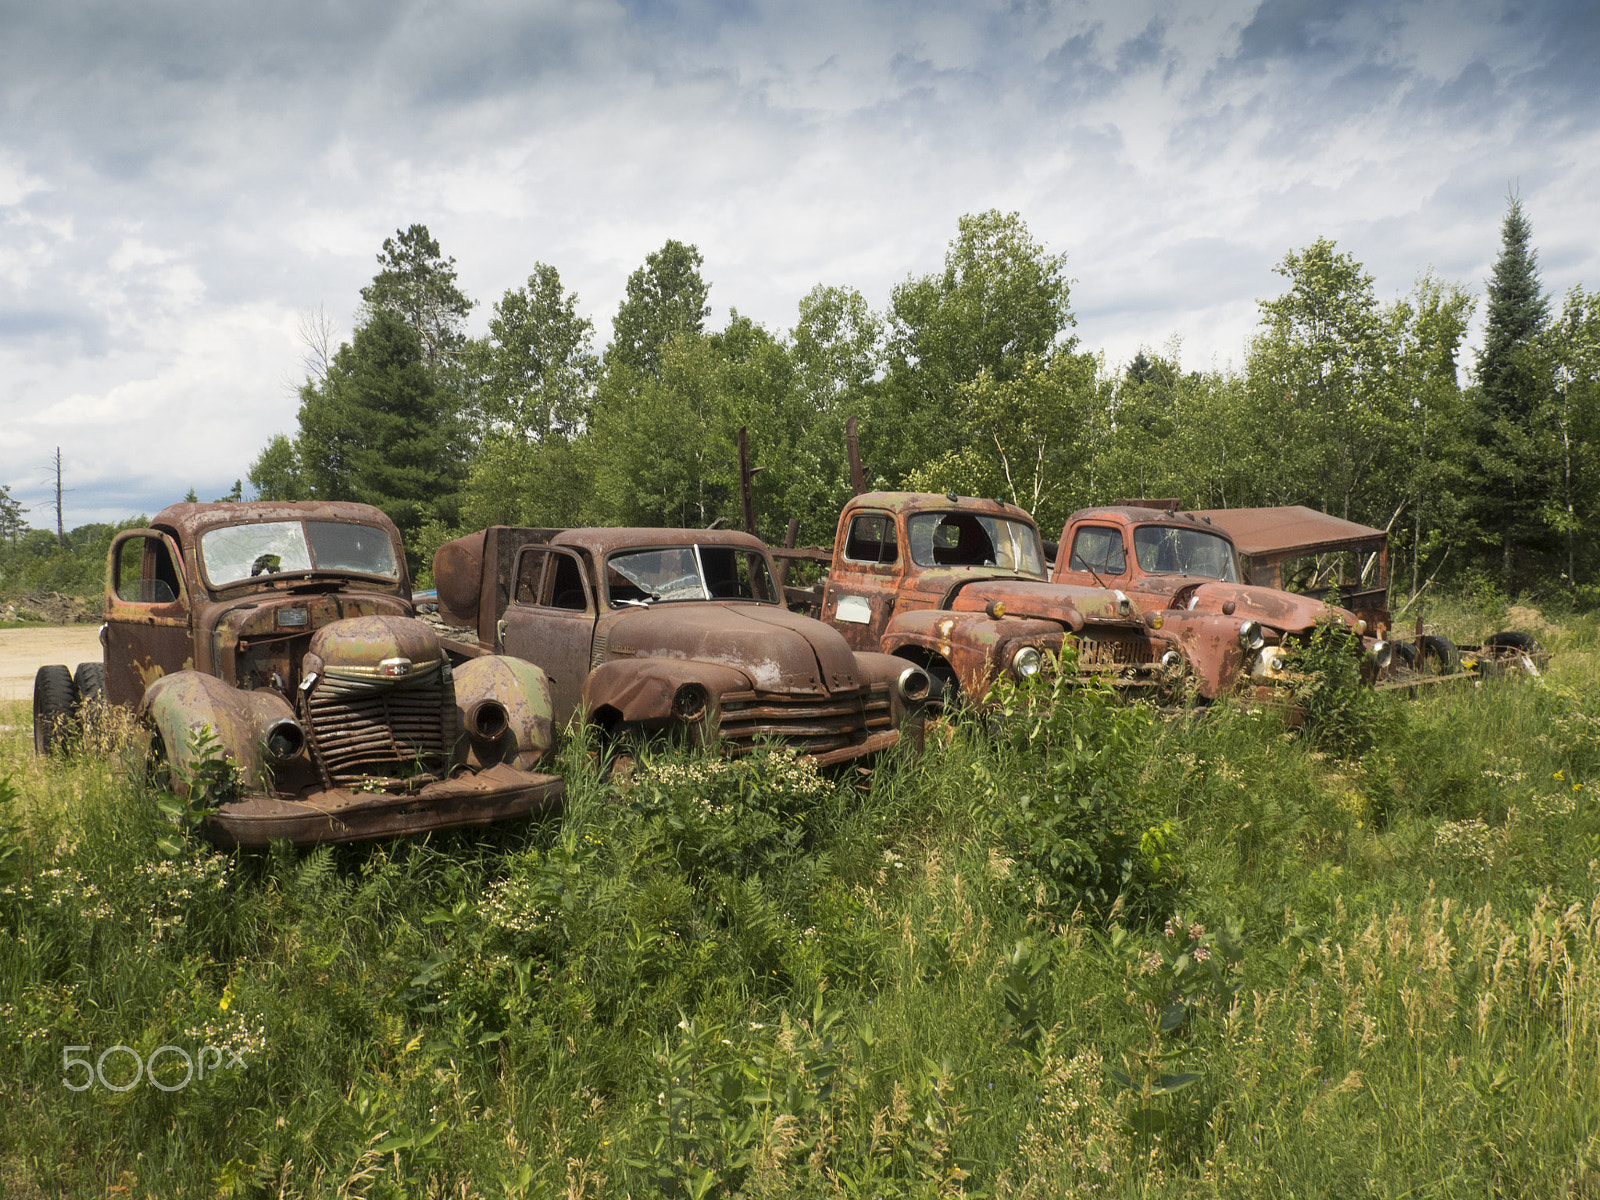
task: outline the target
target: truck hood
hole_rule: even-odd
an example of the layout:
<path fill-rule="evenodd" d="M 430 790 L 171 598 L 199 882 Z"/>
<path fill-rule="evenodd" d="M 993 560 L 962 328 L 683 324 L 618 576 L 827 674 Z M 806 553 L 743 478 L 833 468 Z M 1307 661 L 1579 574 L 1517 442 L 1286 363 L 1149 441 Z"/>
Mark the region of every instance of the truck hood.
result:
<path fill-rule="evenodd" d="M 1004 604 L 1008 615 L 1058 621 L 1075 632 L 1087 625 L 1110 625 L 1143 629 L 1138 606 L 1123 593 L 1110 589 L 1051 583 L 1044 581 L 989 578 L 974 580 L 963 585 L 947 606 L 957 611 L 984 611 L 991 602 L 999 601 Z"/>
<path fill-rule="evenodd" d="M 1275 589 L 1242 584 L 1220 582 L 1206 577 L 1184 576 L 1162 576 L 1159 580 L 1146 578 L 1143 589 L 1149 595 L 1161 596 L 1172 606 L 1200 612 L 1210 612 L 1229 616 L 1239 621 L 1255 619 L 1265 627 L 1287 633 L 1308 633 L 1317 621 L 1336 618 L 1352 628 L 1358 619 L 1346 609 L 1330 606 L 1315 598 Z M 1224 610 L 1231 603 L 1231 611 Z"/>
<path fill-rule="evenodd" d="M 706 602 L 672 603 L 613 612 L 601 624 L 608 658 L 666 657 L 710 663 L 741 672 L 760 691 L 819 694 L 858 690 L 864 683 L 850 647 L 836 630 L 818 621 L 772 605 Z"/>

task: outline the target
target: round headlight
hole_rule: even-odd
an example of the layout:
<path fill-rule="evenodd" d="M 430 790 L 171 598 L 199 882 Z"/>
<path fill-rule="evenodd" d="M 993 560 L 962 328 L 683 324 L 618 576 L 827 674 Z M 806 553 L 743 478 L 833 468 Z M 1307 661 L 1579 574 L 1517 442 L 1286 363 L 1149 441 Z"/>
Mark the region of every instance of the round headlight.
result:
<path fill-rule="evenodd" d="M 1032 646 L 1025 646 L 1015 652 L 1011 660 L 1011 668 L 1015 675 L 1022 679 L 1038 673 L 1042 664 L 1042 657 L 1038 649 Z"/>
<path fill-rule="evenodd" d="M 1356 624 L 1356 631 L 1358 635 L 1364 635 L 1368 626 L 1364 619 L 1357 619 Z"/>
<path fill-rule="evenodd" d="M 1158 630 L 1163 628 L 1164 624 L 1164 616 L 1159 610 L 1148 613 L 1146 619 L 1146 623 L 1149 628 Z"/>
<path fill-rule="evenodd" d="M 1261 649 L 1266 644 L 1260 621 L 1252 619 L 1242 623 L 1239 629 L 1239 642 L 1242 648 L 1247 651 L 1253 651 Z"/>
<path fill-rule="evenodd" d="M 674 696 L 672 707 L 674 718 L 685 721 L 697 721 L 706 714 L 709 698 L 706 688 L 699 683 L 686 683 L 678 688 Z"/>
<path fill-rule="evenodd" d="M 1161 668 L 1165 671 L 1169 672 L 1181 669 L 1185 663 L 1182 653 L 1176 649 L 1168 649 L 1161 657 L 1159 661 Z"/>
<path fill-rule="evenodd" d="M 1388 668 L 1392 663 L 1394 656 L 1394 647 L 1392 643 L 1387 641 L 1376 641 L 1368 652 L 1368 657 L 1380 670 Z"/>

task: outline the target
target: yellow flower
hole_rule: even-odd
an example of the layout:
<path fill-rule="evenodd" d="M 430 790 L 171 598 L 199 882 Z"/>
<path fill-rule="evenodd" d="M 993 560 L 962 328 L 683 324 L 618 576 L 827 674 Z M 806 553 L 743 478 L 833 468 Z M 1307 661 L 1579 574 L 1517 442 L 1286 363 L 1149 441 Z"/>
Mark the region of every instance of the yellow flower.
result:
<path fill-rule="evenodd" d="M 1563 772 L 1559 770 L 1554 773 L 1554 779 L 1560 782 L 1563 778 Z"/>

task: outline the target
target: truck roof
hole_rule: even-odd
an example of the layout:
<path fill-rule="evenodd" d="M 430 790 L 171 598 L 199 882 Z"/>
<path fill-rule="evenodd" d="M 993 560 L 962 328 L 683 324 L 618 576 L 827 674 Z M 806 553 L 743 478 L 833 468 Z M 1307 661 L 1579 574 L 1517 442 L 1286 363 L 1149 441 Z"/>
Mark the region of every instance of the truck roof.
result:
<path fill-rule="evenodd" d="M 894 491 L 861 493 L 848 502 L 847 508 L 870 507 L 897 512 L 930 509 L 948 510 L 953 507 L 1020 520 L 1033 524 L 1033 519 L 1026 510 L 1002 500 L 954 496 L 950 494 Z"/>
<path fill-rule="evenodd" d="M 1213 526 L 1227 533 L 1240 552 L 1250 555 L 1261 555 L 1287 550 L 1297 550 L 1309 553 L 1350 543 L 1386 538 L 1385 531 L 1329 515 L 1304 506 L 1270 507 L 1205 510 L 1195 510 L 1195 515 L 1209 519 Z"/>
<path fill-rule="evenodd" d="M 272 521 L 314 519 L 377 526 L 388 530 L 398 539 L 393 522 L 380 510 L 367 504 L 333 501 L 240 501 L 204 503 L 182 502 L 165 506 L 152 520 L 152 526 L 165 526 L 178 532 L 181 541 L 191 541 L 209 529 L 244 523 Z"/>

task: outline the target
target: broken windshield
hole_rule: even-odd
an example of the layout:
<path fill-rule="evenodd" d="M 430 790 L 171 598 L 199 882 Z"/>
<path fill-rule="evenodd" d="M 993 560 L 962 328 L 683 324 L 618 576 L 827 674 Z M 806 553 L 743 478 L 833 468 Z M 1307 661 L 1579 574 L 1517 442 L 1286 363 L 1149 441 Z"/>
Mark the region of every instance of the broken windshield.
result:
<path fill-rule="evenodd" d="M 1024 522 L 967 512 L 913 514 L 908 523 L 913 562 L 923 566 L 959 565 L 1008 569 L 1037 578 L 1044 578 L 1044 558 L 1037 529 Z"/>
<path fill-rule="evenodd" d="M 1135 555 L 1141 569 L 1148 574 L 1179 574 L 1204 576 L 1224 582 L 1239 582 L 1233 547 L 1230 542 L 1217 534 L 1198 529 L 1157 525 L 1142 525 L 1135 528 L 1133 536 Z"/>
<path fill-rule="evenodd" d="M 344 522 L 318 521 L 279 521 L 229 526 L 205 532 L 199 542 L 206 577 L 213 587 L 222 587 L 255 577 L 316 572 L 351 573 L 394 581 L 399 579 L 399 566 L 390 535 L 382 528 Z"/>
<path fill-rule="evenodd" d="M 611 607 L 687 600 L 740 599 L 773 602 L 775 593 L 764 555 L 757 551 L 741 550 L 726 546 L 677 546 L 615 553 L 607 560 L 606 583 Z"/>

